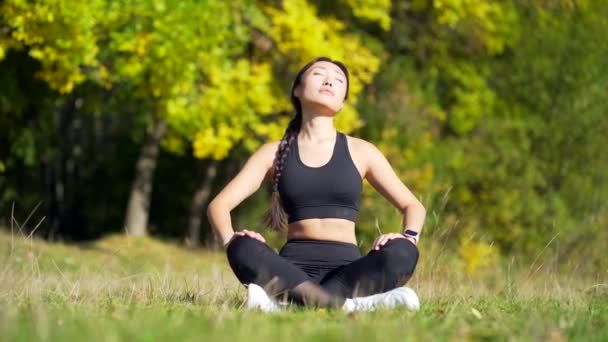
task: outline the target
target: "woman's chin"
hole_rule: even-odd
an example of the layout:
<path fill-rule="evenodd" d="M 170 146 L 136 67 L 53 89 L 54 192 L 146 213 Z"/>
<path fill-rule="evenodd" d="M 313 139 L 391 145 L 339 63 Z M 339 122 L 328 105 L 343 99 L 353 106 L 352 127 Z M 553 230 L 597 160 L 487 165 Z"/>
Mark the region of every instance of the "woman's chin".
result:
<path fill-rule="evenodd" d="M 330 117 L 332 118 L 336 116 L 337 112 L 331 108 L 323 107 L 322 109 L 311 111 L 314 113 L 318 116 L 326 117 Z"/>
<path fill-rule="evenodd" d="M 307 103 L 305 107 L 303 109 L 307 112 L 311 112 L 316 113 L 319 115 L 332 117 L 336 115 L 339 111 L 339 109 L 332 106 L 332 104 L 322 102 L 318 101 L 320 102 L 315 102 Z"/>

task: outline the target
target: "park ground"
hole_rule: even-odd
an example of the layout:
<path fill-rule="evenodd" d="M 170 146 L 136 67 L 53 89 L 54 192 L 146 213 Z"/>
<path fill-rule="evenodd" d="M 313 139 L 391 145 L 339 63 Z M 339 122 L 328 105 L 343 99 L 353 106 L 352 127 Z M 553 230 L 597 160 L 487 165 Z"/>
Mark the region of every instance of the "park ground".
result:
<path fill-rule="evenodd" d="M 582 278 L 532 265 L 525 267 L 498 267 L 481 276 L 466 276 L 436 260 L 448 260 L 451 256 L 423 255 L 415 275 L 408 285 L 416 290 L 421 300 L 421 311 L 413 312 L 402 309 L 350 314 L 330 310 L 293 308 L 282 313 L 268 314 L 247 310 L 243 307 L 246 291 L 233 276 L 222 252 L 205 249 L 186 249 L 173 242 L 149 238 L 135 239 L 115 234 L 90 243 L 71 244 L 43 241 L 6 230 L 0 230 L 0 332 L 5 341 L 46 340 L 115 341 L 119 340 L 140 341 L 173 340 L 212 341 L 216 340 L 237 341 L 366 341 L 441 340 L 608 341 L 608 285 L 602 275 Z"/>

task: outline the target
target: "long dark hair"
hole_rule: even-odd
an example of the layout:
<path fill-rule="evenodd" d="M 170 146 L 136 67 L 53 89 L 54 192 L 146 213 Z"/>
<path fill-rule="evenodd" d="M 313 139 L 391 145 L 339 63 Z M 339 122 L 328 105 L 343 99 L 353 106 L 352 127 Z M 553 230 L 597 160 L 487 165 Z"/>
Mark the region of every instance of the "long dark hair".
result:
<path fill-rule="evenodd" d="M 344 73 L 346 77 L 346 87 L 345 100 L 347 99 L 349 87 L 349 75 L 346 66 L 341 62 L 325 57 L 318 57 L 306 64 L 298 73 L 293 83 L 291 90 L 291 101 L 295 109 L 296 113 L 295 117 L 290 121 L 282 138 L 280 141 L 273 164 L 273 180 L 271 203 L 266 220 L 267 225 L 272 229 L 278 231 L 285 231 L 287 224 L 287 216 L 283 208 L 278 189 L 278 184 L 284 168 L 288 153 L 293 142 L 297 137 L 302 124 L 302 106 L 299 98 L 295 96 L 294 92 L 296 88 L 302 81 L 304 73 L 315 63 L 320 61 L 324 61 L 332 63 L 339 67 Z"/>

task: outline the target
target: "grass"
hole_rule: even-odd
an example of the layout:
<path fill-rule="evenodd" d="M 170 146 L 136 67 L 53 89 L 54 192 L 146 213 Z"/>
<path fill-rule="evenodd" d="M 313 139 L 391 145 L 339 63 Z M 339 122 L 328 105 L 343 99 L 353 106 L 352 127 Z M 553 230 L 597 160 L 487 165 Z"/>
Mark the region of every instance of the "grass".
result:
<path fill-rule="evenodd" d="M 581 279 L 561 273 L 503 267 L 487 271 L 482 278 L 466 277 L 452 267 L 450 254 L 429 252 L 429 256 L 423 256 L 415 276 L 409 283 L 420 295 L 422 307 L 421 311 L 385 310 L 369 313 L 345 314 L 339 311 L 293 309 L 283 313 L 267 314 L 244 310 L 245 290 L 234 278 L 222 252 L 187 250 L 171 244 L 148 238 L 132 239 L 121 236 L 112 236 L 91 244 L 73 245 L 46 242 L 14 235 L 0 230 L 0 336 L 7 341 L 34 340 L 125 340 L 134 341 L 179 340 L 208 341 L 219 340 L 242 341 L 258 340 L 321 341 L 337 340 L 358 341 L 389 340 L 497 340 L 608 341 L 608 286 L 604 278 Z"/>

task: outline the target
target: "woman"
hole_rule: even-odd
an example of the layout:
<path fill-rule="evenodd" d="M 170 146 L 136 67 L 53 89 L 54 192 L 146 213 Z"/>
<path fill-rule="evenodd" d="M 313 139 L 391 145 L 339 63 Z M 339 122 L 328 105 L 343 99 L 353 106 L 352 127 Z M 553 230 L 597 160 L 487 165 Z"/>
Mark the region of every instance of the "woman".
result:
<path fill-rule="evenodd" d="M 282 295 L 287 300 L 309 306 L 342 308 L 346 311 L 373 310 L 379 307 L 405 306 L 411 309 L 419 309 L 418 298 L 412 290 L 403 286 L 413 273 L 418 259 L 417 240 L 425 219 L 425 208 L 399 179 L 382 153 L 371 143 L 339 133 L 334 126 L 334 116 L 341 110 L 348 94 L 349 84 L 348 71 L 342 63 L 321 56 L 304 66 L 297 75 L 291 91 L 291 99 L 297 114 L 289 124 L 281 141 L 265 144 L 251 156 L 239 173 L 209 204 L 207 212 L 211 225 L 227 250 L 228 260 L 237 278 L 248 287 L 248 306 L 272 312 L 280 309 L 274 299 Z M 355 226 L 364 177 L 378 191 L 404 213 L 403 226 L 399 232 L 382 235 L 376 239 L 370 252 L 362 257 L 356 245 Z M 265 244 L 264 236 L 249 230 L 234 232 L 229 212 L 258 189 L 266 177 L 272 180 L 273 190 L 269 221 L 271 227 L 278 230 L 287 228 L 288 241 L 278 254 Z"/>

